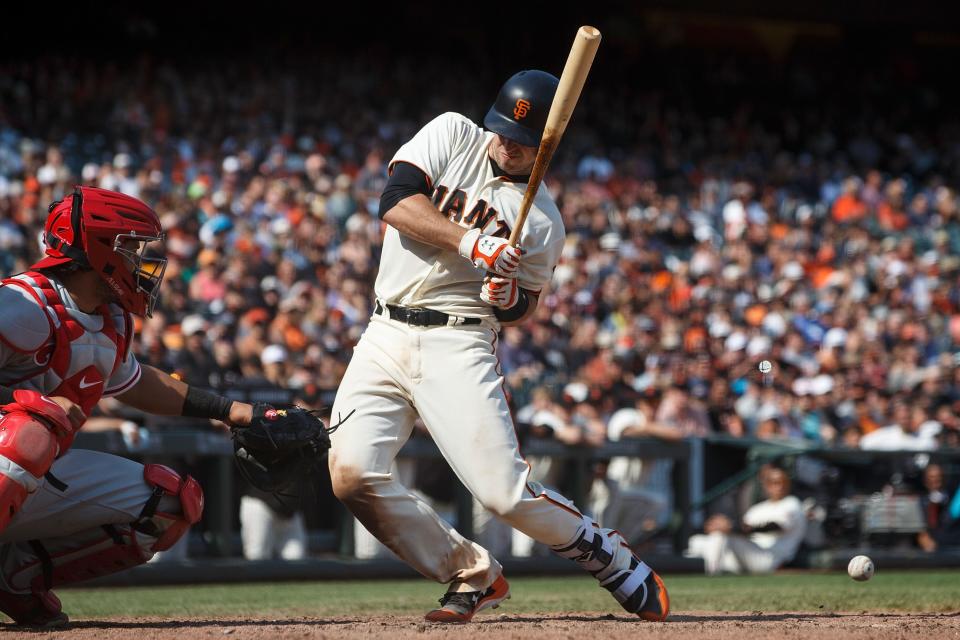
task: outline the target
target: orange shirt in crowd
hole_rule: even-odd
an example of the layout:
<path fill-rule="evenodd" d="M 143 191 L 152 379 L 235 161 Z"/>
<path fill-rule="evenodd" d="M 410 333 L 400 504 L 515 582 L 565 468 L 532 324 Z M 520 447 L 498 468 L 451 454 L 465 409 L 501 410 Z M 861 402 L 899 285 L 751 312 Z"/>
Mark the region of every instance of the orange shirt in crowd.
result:
<path fill-rule="evenodd" d="M 860 200 L 853 194 L 844 194 L 835 200 L 832 210 L 832 215 L 834 220 L 839 223 L 852 222 L 862 219 L 865 215 L 867 211 L 866 203 Z"/>
<path fill-rule="evenodd" d="M 888 230 L 903 231 L 909 226 L 909 218 L 905 212 L 895 209 L 889 203 L 884 202 L 879 205 L 877 209 L 877 217 L 881 228 Z"/>

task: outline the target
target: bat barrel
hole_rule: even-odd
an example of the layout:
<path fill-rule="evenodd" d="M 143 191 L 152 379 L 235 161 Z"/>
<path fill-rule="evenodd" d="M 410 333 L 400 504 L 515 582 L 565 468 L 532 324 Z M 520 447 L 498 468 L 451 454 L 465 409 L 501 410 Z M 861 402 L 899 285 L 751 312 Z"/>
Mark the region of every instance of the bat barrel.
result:
<path fill-rule="evenodd" d="M 547 119 L 533 169 L 509 241 L 512 246 L 516 246 L 532 204 L 553 154 L 557 147 L 577 103 L 600 42 L 601 35 L 598 29 L 586 25 L 580 27 L 575 38 L 559 82 Z"/>

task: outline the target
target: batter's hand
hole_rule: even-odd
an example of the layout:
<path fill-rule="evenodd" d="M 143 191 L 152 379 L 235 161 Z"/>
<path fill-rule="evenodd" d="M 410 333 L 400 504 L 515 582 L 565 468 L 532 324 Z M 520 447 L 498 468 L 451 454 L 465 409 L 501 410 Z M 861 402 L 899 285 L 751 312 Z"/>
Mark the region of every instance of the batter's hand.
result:
<path fill-rule="evenodd" d="M 523 251 L 518 247 L 511 247 L 508 240 L 494 236 L 482 234 L 479 229 L 475 228 L 466 232 L 460 241 L 459 250 L 460 255 L 472 261 L 475 266 L 507 278 L 515 278 Z"/>
<path fill-rule="evenodd" d="M 516 278 L 506 278 L 498 276 L 488 276 L 484 279 L 481 291 L 481 300 L 487 304 L 503 309 L 508 309 L 516 305 L 519 295 L 519 288 Z"/>

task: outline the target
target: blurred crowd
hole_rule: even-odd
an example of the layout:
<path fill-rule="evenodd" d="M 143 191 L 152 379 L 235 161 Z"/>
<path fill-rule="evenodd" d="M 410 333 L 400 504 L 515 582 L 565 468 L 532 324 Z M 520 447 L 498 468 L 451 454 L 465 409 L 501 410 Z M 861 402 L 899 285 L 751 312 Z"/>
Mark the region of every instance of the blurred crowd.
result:
<path fill-rule="evenodd" d="M 504 330 L 499 353 L 518 420 L 534 435 L 584 447 L 630 437 L 679 438 L 714 434 L 857 448 L 926 450 L 960 446 L 960 126 L 935 86 L 903 93 L 904 79 L 873 68 L 839 79 L 828 65 L 787 65 L 777 81 L 734 59 L 682 66 L 658 88 L 592 85 L 545 183 L 560 207 L 569 236 L 563 255 L 532 322 Z M 62 58 L 0 63 L 0 269 L 9 274 L 25 270 L 40 253 L 40 231 L 48 206 L 78 183 L 123 191 L 154 205 L 166 230 L 167 277 L 159 310 L 139 327 L 138 357 L 200 386 L 290 389 L 301 405 L 328 406 L 371 311 L 383 229 L 376 213 L 390 157 L 425 121 L 448 109 L 479 119 L 493 98 L 467 83 L 424 94 L 422 63 L 395 59 L 389 78 L 369 72 L 379 63 L 373 54 L 303 60 L 280 71 L 241 58 L 187 66 L 149 56 L 124 63 Z M 593 511 L 638 528 L 637 537 L 667 525 L 672 500 L 670 463 L 615 458 L 604 468 L 609 488 L 592 492 Z M 543 460 L 537 472 L 550 485 L 563 468 Z M 851 100 L 822 100 L 844 82 Z M 429 77 L 444 77 L 451 63 L 434 62 Z M 494 91 L 503 78 L 490 76 L 486 84 Z"/>
<path fill-rule="evenodd" d="M 960 125 L 946 118 L 912 124 L 898 112 L 855 114 L 820 103 L 817 118 L 802 100 L 778 120 L 756 115 L 750 98 L 730 100 L 746 72 L 730 63 L 712 77 L 723 114 L 653 91 L 593 87 L 586 104 L 606 104 L 607 118 L 587 117 L 557 160 L 547 184 L 563 212 L 569 241 L 534 321 L 505 331 L 500 354 L 516 406 L 568 443 L 602 443 L 614 412 L 629 407 L 649 424 L 672 429 L 681 436 L 718 433 L 872 448 L 923 449 L 960 445 L 960 214 L 955 186 L 960 156 Z M 79 182 L 138 195 L 156 208 L 168 233 L 163 249 L 170 260 L 161 309 L 140 328 L 139 356 L 194 383 L 215 386 L 267 383 L 295 389 L 303 402 L 328 403 L 369 315 L 383 227 L 375 214 L 391 153 L 433 114 L 452 108 L 475 116 L 487 108 L 467 91 L 407 100 L 403 86 L 416 72 L 408 62 L 383 82 L 366 72 L 364 58 L 319 62 L 311 74 L 274 73 L 247 61 L 191 71 L 151 57 L 124 64 L 53 58 L 5 64 L 0 81 L 0 264 L 6 273 L 21 271 L 36 257 L 46 206 Z M 817 93 L 815 72 L 792 70 L 799 91 Z M 884 78 L 866 74 L 861 89 L 878 93 Z M 394 92 L 386 104 L 371 99 L 384 89 Z M 922 97 L 936 105 L 932 88 Z"/>

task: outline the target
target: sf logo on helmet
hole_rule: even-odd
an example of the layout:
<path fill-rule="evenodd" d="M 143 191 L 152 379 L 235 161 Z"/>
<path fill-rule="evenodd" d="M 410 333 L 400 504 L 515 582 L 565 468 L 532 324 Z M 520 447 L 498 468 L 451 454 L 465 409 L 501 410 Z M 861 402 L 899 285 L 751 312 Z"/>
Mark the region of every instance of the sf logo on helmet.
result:
<path fill-rule="evenodd" d="M 522 98 L 517 100 L 513 112 L 515 120 L 520 120 L 527 116 L 529 110 L 531 106 L 530 102 Z"/>

